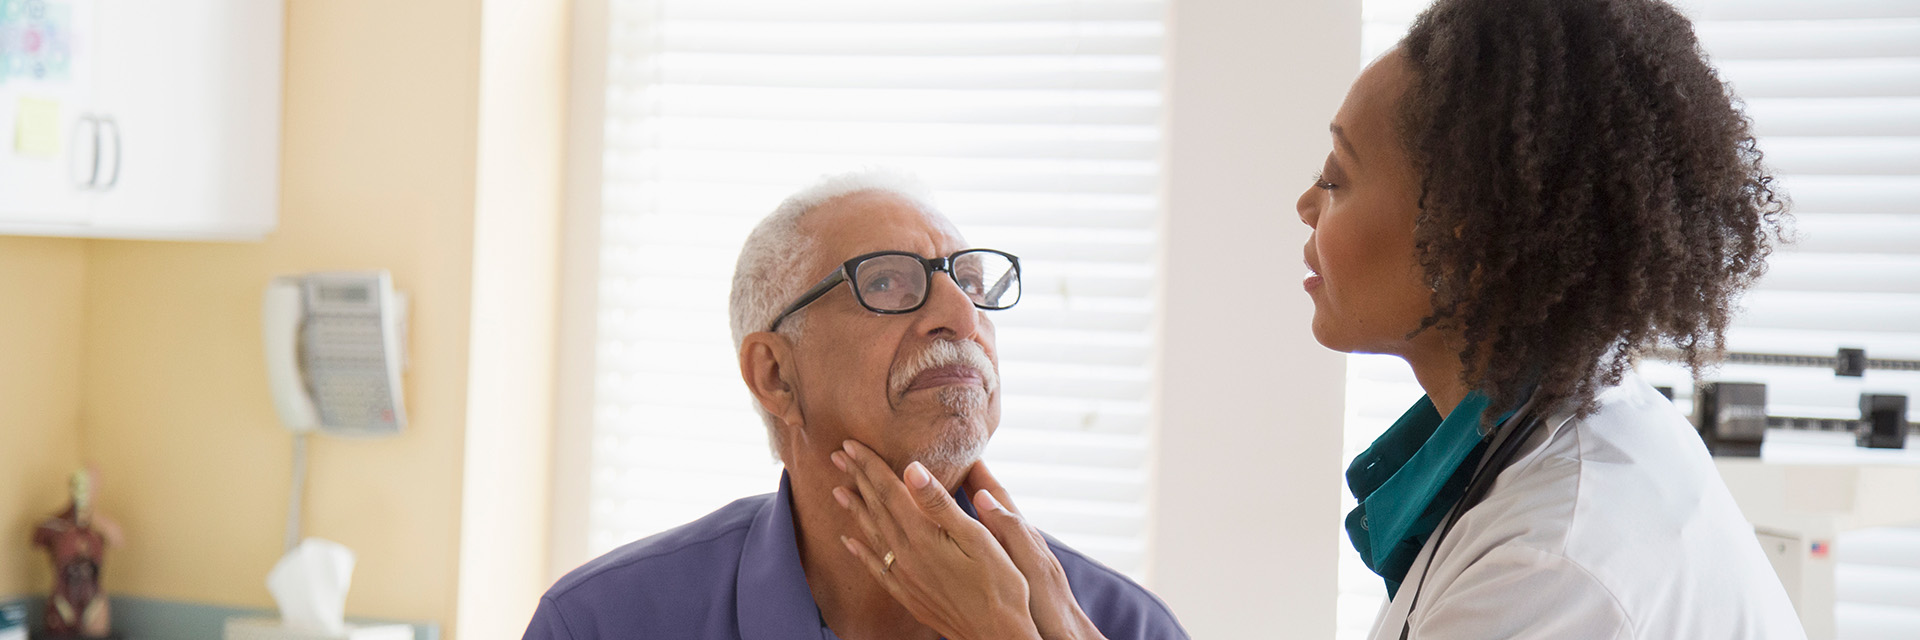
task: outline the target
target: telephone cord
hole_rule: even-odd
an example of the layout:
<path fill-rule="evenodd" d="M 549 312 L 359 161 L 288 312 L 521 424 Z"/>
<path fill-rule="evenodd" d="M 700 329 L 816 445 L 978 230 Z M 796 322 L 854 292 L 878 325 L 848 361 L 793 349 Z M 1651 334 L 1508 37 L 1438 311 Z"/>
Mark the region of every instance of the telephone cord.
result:
<path fill-rule="evenodd" d="M 292 476 L 292 484 L 285 543 L 286 552 L 292 552 L 300 543 L 304 488 L 307 472 L 307 445 L 309 434 L 304 432 L 293 433 Z"/>

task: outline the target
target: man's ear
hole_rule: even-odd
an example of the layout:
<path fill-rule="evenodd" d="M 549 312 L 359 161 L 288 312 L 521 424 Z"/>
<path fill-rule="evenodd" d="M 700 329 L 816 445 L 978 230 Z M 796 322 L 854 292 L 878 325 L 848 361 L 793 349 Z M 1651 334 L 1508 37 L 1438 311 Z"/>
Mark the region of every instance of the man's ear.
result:
<path fill-rule="evenodd" d="M 759 406 L 774 418 L 783 428 L 801 425 L 800 404 L 794 379 L 792 344 L 786 336 L 771 332 L 754 332 L 743 337 L 739 353 L 739 368 L 743 379 Z"/>

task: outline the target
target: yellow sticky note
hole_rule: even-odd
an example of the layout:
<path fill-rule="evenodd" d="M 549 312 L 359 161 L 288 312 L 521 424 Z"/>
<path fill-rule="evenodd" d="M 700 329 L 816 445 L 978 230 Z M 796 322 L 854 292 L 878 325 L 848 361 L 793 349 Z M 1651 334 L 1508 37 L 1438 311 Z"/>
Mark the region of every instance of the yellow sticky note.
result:
<path fill-rule="evenodd" d="M 49 158 L 58 157 L 60 150 L 60 104 L 56 101 L 32 98 L 21 98 L 18 105 L 15 127 L 14 150 L 19 155 L 33 157 Z"/>

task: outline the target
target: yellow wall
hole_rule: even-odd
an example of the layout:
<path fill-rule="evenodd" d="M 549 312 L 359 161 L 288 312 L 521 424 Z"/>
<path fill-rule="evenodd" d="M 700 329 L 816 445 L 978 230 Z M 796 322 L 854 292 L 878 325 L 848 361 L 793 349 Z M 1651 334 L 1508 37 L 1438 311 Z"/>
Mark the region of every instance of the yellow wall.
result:
<path fill-rule="evenodd" d="M 411 300 L 406 394 L 410 424 L 403 435 L 371 441 L 316 437 L 311 441 L 305 534 L 341 542 L 358 553 L 347 615 L 439 622 L 450 637 L 457 621 L 485 637 L 518 635 L 545 584 L 554 337 L 565 106 L 567 1 L 477 2 L 470 0 L 288 0 L 279 228 L 263 242 L 223 244 L 0 237 L 0 397 L 0 598 L 46 590 L 48 572 L 25 545 L 32 524 L 63 505 L 66 474 L 85 460 L 102 473 L 98 509 L 122 523 L 127 543 L 107 557 L 105 584 L 110 593 L 232 606 L 273 607 L 263 579 L 280 556 L 289 498 L 292 436 L 278 425 L 265 383 L 259 323 L 262 290 L 273 276 L 317 270 L 388 269 Z"/>
<path fill-rule="evenodd" d="M 347 614 L 454 622 L 458 572 L 478 142 L 479 2 L 451 0 L 290 0 L 288 4 L 280 226 L 264 243 L 227 244 L 95 241 L 87 265 L 83 436 L 87 456 L 99 463 L 109 489 L 99 507 L 122 522 L 129 543 L 109 559 L 108 587 L 119 594 L 270 608 L 264 577 L 280 555 L 290 479 L 290 437 L 274 417 L 262 369 L 258 311 L 263 287 L 273 275 L 328 269 L 390 268 L 398 287 L 411 295 L 410 365 L 404 384 L 411 424 L 401 437 L 363 441 L 318 437 L 312 441 L 306 533 L 342 543 L 359 553 Z"/>
<path fill-rule="evenodd" d="M 79 465 L 81 449 L 79 419 L 86 246 L 83 240 L 0 237 L 0 318 L 0 599 L 36 591 L 49 579 L 44 557 L 29 549 L 30 534 L 37 522 L 65 506 L 67 475 Z M 110 492 L 122 488 L 111 484 L 102 488 Z"/>

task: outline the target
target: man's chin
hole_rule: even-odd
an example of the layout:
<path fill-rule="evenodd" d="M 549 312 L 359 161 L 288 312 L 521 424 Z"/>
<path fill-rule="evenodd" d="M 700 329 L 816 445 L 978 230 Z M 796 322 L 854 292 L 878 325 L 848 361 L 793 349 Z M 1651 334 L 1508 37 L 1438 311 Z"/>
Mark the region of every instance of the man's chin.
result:
<path fill-rule="evenodd" d="M 984 430 L 962 434 L 956 433 L 953 437 L 945 439 L 922 451 L 917 459 L 922 462 L 935 477 L 943 481 L 959 478 L 979 460 L 983 454 L 988 442 Z"/>
<path fill-rule="evenodd" d="M 948 386 L 933 390 L 933 396 L 940 405 L 955 415 L 965 417 L 974 417 L 983 415 L 989 407 L 991 396 L 984 388 L 977 386 Z"/>
<path fill-rule="evenodd" d="M 906 392 L 898 409 L 901 426 L 930 436 L 928 444 L 898 462 L 903 465 L 908 461 L 919 460 L 938 478 L 952 479 L 963 473 L 981 457 L 997 420 L 997 408 L 991 395 L 980 386 L 954 385 Z"/>

